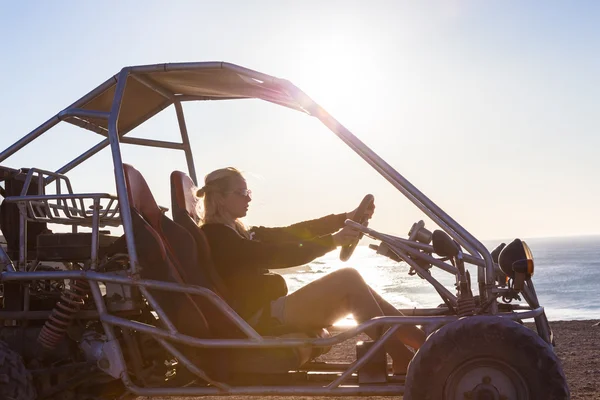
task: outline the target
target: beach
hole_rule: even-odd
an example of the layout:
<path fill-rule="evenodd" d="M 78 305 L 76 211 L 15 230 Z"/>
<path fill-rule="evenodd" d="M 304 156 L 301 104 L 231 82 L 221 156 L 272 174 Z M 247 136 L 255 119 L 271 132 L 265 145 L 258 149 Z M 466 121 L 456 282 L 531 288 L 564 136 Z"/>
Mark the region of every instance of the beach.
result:
<path fill-rule="evenodd" d="M 556 343 L 555 350 L 562 362 L 571 393 L 571 399 L 600 400 L 600 328 L 598 320 L 574 320 L 572 321 L 555 321 L 551 323 Z M 337 362 L 349 362 L 353 360 L 355 352 L 355 344 L 358 339 L 354 338 L 346 341 L 336 346 L 327 354 L 321 357 L 322 361 Z M 295 396 L 296 397 L 270 397 L 279 400 L 298 400 L 311 399 L 311 397 Z M 360 397 L 312 397 L 313 399 L 365 399 Z M 186 399 L 218 400 L 224 397 L 194 397 Z M 245 399 L 247 396 L 237 396 L 229 398 L 237 400 Z M 176 398 L 160 398 L 160 400 L 173 400 Z M 371 397 L 378 399 L 384 399 L 384 397 Z M 526 325 L 532 327 L 531 323 Z M 142 397 L 137 400 L 146 399 Z"/>
<path fill-rule="evenodd" d="M 600 399 L 600 328 L 598 320 L 586 320 L 582 321 L 567 321 L 551 322 L 551 326 L 555 334 L 556 340 L 556 352 L 563 364 L 563 368 L 567 377 L 572 399 L 585 399 L 596 400 Z"/>

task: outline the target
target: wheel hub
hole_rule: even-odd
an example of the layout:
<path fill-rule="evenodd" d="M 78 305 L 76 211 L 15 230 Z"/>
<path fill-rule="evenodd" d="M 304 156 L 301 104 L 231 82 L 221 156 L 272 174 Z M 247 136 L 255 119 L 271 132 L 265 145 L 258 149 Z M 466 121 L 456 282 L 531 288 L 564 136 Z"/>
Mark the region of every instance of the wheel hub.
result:
<path fill-rule="evenodd" d="M 451 400 L 460 400 L 464 399 L 471 400 L 525 400 L 529 398 L 528 391 L 525 379 L 515 370 L 509 365 L 499 360 L 491 359 L 475 359 L 467 362 L 458 367 L 447 379 L 444 392 L 444 399 Z"/>
<path fill-rule="evenodd" d="M 507 400 L 505 396 L 500 395 L 496 387 L 491 384 L 491 379 L 487 376 L 482 379 L 482 383 L 478 384 L 473 391 L 464 393 L 464 398 L 472 400 Z"/>

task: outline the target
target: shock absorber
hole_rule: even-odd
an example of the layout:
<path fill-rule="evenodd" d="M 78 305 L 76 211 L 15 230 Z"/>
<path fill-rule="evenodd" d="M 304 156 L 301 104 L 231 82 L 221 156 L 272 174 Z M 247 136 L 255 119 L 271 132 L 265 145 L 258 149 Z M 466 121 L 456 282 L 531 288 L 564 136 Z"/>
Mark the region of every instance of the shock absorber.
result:
<path fill-rule="evenodd" d="M 461 317 L 466 316 L 473 315 L 474 311 L 475 311 L 476 307 L 475 301 L 472 295 L 470 296 L 465 296 L 459 295 L 457 302 L 457 314 Z"/>
<path fill-rule="evenodd" d="M 470 275 L 468 271 L 464 272 L 464 264 L 459 270 L 463 273 L 460 285 L 460 289 L 457 300 L 457 314 L 462 317 L 465 316 L 473 315 L 476 308 L 475 300 L 471 291 L 471 282 Z"/>
<path fill-rule="evenodd" d="M 43 327 L 38 337 L 38 342 L 44 347 L 48 349 L 54 349 L 64 336 L 72 321 L 76 313 L 80 310 L 89 294 L 89 285 L 87 281 L 81 280 L 72 280 L 69 287 L 65 289 L 47 321 Z"/>

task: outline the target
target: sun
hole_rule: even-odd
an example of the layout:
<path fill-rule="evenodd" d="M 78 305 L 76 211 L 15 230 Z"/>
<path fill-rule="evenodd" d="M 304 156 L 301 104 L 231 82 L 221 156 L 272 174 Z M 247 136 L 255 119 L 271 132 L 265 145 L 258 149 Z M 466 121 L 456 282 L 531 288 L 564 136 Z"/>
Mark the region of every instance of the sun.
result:
<path fill-rule="evenodd" d="M 303 49 L 302 59 L 291 60 L 295 65 L 288 65 L 290 72 L 290 76 L 294 76 L 294 83 L 330 113 L 340 120 L 347 120 L 356 115 L 356 110 L 359 105 L 362 111 L 367 115 L 373 111 L 374 104 L 367 96 L 373 92 L 378 83 L 380 68 L 375 59 L 369 56 L 371 52 L 366 38 L 349 35 L 347 30 L 343 32 L 332 32 L 328 35 L 320 36 L 318 40 L 313 40 L 311 47 Z"/>

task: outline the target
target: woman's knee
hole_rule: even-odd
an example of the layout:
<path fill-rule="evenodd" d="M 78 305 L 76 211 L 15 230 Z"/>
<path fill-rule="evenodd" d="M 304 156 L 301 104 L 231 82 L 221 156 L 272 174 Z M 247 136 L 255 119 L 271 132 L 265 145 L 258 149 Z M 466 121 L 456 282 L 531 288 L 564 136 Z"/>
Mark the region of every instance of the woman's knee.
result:
<path fill-rule="evenodd" d="M 338 270 L 334 272 L 338 277 L 338 279 L 342 280 L 347 283 L 352 285 L 356 285 L 367 286 L 362 276 L 357 270 L 353 268 L 348 267 L 344 268 Z"/>
<path fill-rule="evenodd" d="M 363 321 L 373 317 L 382 315 L 382 312 L 371 292 L 369 287 L 359 272 L 352 268 L 344 268 L 336 271 L 337 275 L 337 284 L 344 296 L 344 303 L 348 311 L 351 312 L 358 321 Z"/>

